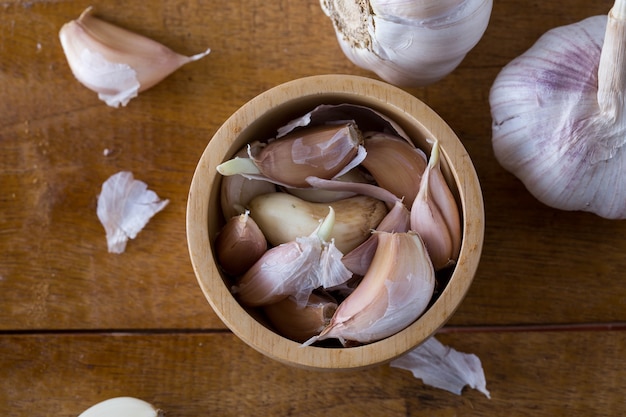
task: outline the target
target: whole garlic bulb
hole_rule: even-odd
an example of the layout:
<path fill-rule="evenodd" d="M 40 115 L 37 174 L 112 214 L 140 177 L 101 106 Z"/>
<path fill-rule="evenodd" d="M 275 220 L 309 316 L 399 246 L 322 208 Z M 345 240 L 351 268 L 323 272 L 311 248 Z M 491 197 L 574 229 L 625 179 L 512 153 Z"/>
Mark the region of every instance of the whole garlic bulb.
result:
<path fill-rule="evenodd" d="M 626 81 L 624 72 L 626 45 L 626 7 L 622 0 L 618 0 L 608 16 L 594 16 L 573 24 L 553 29 L 544 34 L 530 49 L 503 68 L 496 78 L 490 92 L 490 100 L 492 119 L 492 143 L 496 158 L 503 167 L 518 177 L 538 200 L 557 209 L 589 211 L 606 218 L 617 219 L 626 218 L 626 119 L 625 95 Z"/>
<path fill-rule="evenodd" d="M 340 45 L 345 55 L 357 66 L 375 72 L 380 78 L 394 85 L 405 87 L 423 86 L 434 83 L 452 72 L 462 61 L 466 55 L 481 39 L 488 25 L 492 8 L 493 0 L 320 0 L 322 9 L 332 21 Z"/>

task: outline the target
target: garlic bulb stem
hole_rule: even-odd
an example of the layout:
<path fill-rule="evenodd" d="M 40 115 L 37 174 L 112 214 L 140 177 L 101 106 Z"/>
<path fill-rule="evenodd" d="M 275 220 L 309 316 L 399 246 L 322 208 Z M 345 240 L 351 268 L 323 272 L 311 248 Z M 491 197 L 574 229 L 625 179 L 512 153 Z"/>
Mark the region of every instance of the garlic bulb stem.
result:
<path fill-rule="evenodd" d="M 600 57 L 600 61 L 598 69 L 598 102 L 602 115 L 612 121 L 617 121 L 623 117 L 624 92 L 626 89 L 626 71 L 622 71 L 626 63 L 626 0 L 617 0 L 608 15 L 605 37 Z"/>

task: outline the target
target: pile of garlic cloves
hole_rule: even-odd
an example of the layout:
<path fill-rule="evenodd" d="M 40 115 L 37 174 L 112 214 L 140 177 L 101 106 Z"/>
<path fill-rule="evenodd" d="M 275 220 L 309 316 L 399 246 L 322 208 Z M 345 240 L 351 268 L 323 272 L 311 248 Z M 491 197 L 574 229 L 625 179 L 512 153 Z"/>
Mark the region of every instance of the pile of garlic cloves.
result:
<path fill-rule="evenodd" d="M 277 332 L 306 346 L 354 346 L 380 340 L 403 330 L 423 314 L 442 289 L 440 283 L 451 275 L 461 247 L 461 219 L 456 200 L 441 171 L 439 141 L 432 141 L 428 157 L 425 150 L 417 148 L 400 127 L 385 116 L 365 106 L 342 104 L 319 106 L 277 130 L 276 137 L 247 144 L 231 158 L 216 168 L 222 176 L 221 202 L 225 225 L 214 241 L 217 264 L 228 278 L 233 294 L 242 305 L 260 310 Z"/>

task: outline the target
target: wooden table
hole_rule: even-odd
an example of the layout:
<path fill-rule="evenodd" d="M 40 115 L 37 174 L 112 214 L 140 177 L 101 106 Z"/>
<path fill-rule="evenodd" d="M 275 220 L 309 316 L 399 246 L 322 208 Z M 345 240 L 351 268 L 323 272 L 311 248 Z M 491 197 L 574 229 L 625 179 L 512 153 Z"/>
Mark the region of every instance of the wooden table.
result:
<path fill-rule="evenodd" d="M 623 385 L 626 375 L 626 222 L 604 220 L 592 214 L 556 211 L 536 201 L 516 178 L 502 169 L 492 153 L 488 91 L 498 71 L 548 29 L 609 11 L 612 1 L 495 1 L 490 26 L 482 40 L 454 73 L 435 85 L 408 90 L 438 112 L 460 136 L 475 164 L 484 192 L 486 227 L 483 256 L 471 291 L 437 339 L 458 350 L 475 354 L 482 360 L 491 400 L 471 388 L 460 396 L 427 386 L 408 372 L 384 366 L 362 371 L 323 373 L 294 369 L 264 357 L 240 341 L 220 321 L 202 295 L 191 267 L 186 245 L 185 214 L 188 189 L 197 160 L 214 132 L 239 106 L 270 87 L 303 76 L 336 72 L 376 77 L 352 65 L 339 50 L 330 22 L 315 1 L 109 1 L 94 5 L 98 16 L 154 38 L 185 55 L 213 48 L 208 58 L 189 64 L 120 110 L 108 107 L 72 77 L 57 37 L 62 24 L 77 17 L 90 3 L 79 1 L 9 1 L 2 2 L 0 17 L 0 412 L 4 416 L 75 416 L 93 404 L 110 397 L 125 395 L 140 397 L 166 410 L 170 416 L 366 415 L 379 416 L 617 416 L 626 413 Z M 96 202 L 102 183 L 112 174 L 127 169 L 170 202 L 118 256 L 107 252 L 104 230 L 96 217 Z"/>

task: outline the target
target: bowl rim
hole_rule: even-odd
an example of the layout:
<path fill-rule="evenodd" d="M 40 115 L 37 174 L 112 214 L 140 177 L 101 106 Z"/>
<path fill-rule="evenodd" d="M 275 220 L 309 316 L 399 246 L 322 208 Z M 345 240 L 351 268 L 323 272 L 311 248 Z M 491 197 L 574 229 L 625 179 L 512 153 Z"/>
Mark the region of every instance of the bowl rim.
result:
<path fill-rule="evenodd" d="M 206 146 L 195 169 L 189 190 L 186 214 L 186 226 L 188 249 L 193 269 L 202 292 L 216 314 L 233 333 L 255 350 L 280 362 L 303 368 L 319 370 L 360 369 L 386 363 L 420 345 L 446 323 L 461 303 L 473 281 L 480 259 L 484 236 L 484 209 L 481 190 L 477 174 L 469 156 L 457 135 L 430 107 L 408 92 L 384 82 L 361 76 L 338 74 L 328 74 L 299 78 L 276 86 L 258 95 L 235 111 L 218 129 Z M 439 139 L 442 157 L 450 167 L 461 200 L 463 233 L 461 252 L 449 282 L 436 301 L 413 323 L 403 330 L 383 340 L 360 346 L 347 348 L 305 347 L 274 332 L 261 324 L 244 309 L 232 295 L 214 261 L 209 229 L 209 198 L 202 198 L 219 179 L 214 167 L 224 161 L 222 156 L 236 139 L 237 135 L 273 108 L 304 97 L 312 98 L 336 94 L 357 100 L 365 97 L 406 116 L 410 121 Z"/>

